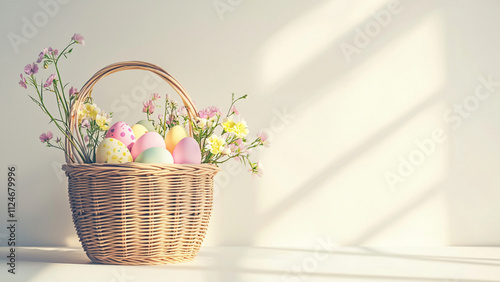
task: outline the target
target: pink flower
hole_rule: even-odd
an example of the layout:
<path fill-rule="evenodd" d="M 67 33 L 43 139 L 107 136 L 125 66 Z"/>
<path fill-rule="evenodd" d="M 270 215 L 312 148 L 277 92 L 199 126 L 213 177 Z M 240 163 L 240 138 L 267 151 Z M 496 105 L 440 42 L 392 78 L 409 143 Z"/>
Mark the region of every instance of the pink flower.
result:
<path fill-rule="evenodd" d="M 166 124 L 171 125 L 173 123 L 175 116 L 173 115 L 168 115 L 168 120 L 165 120 Z"/>
<path fill-rule="evenodd" d="M 154 112 L 155 107 L 152 100 L 150 100 L 148 101 L 143 103 L 143 112 L 149 114 L 153 114 Z"/>
<path fill-rule="evenodd" d="M 51 86 L 56 76 L 54 75 L 56 74 L 51 74 L 44 85 L 42 86 L 46 87 L 46 88 Z"/>
<path fill-rule="evenodd" d="M 231 110 L 233 114 L 234 113 L 236 115 L 240 115 L 240 114 L 236 108 L 235 105 L 233 105 Z"/>
<path fill-rule="evenodd" d="M 42 133 L 39 137 L 40 141 L 43 143 L 47 142 L 53 138 L 53 135 L 51 131 L 46 132 L 48 133 Z"/>
<path fill-rule="evenodd" d="M 164 115 L 162 114 L 158 114 L 158 119 L 161 120 L 163 119 Z"/>
<path fill-rule="evenodd" d="M 83 119 L 81 123 L 81 127 L 84 128 L 88 128 L 90 127 L 90 123 L 88 119 Z"/>
<path fill-rule="evenodd" d="M 268 140 L 269 138 L 267 133 L 262 131 L 260 131 L 257 135 L 257 136 L 260 140 L 262 145 L 265 145 L 263 146 L 268 147 L 269 145 L 269 140 Z"/>
<path fill-rule="evenodd" d="M 233 143 L 229 144 L 228 146 L 231 151 L 232 156 L 233 155 L 237 155 L 239 153 L 237 152 L 239 148 L 238 145 L 237 145 Z M 239 157 L 235 157 L 235 159 L 239 160 L 240 159 Z"/>
<path fill-rule="evenodd" d="M 245 149 L 246 144 L 245 143 L 245 142 L 240 138 L 236 140 L 236 142 L 240 151 L 244 151 Z"/>
<path fill-rule="evenodd" d="M 248 171 L 252 173 L 252 175 L 261 177 L 263 174 L 263 166 L 260 162 L 260 161 L 255 164 L 251 164 L 251 169 Z"/>
<path fill-rule="evenodd" d="M 46 48 L 44 48 L 42 52 L 41 51 L 36 62 L 39 63 L 44 59 L 44 56 L 48 53 L 48 49 Z"/>
<path fill-rule="evenodd" d="M 152 101 L 159 100 L 161 97 L 158 93 L 154 93 L 151 95 L 151 99 Z"/>
<path fill-rule="evenodd" d="M 37 64 L 33 63 L 33 64 L 29 65 L 31 64 L 26 65 L 24 69 L 25 74 L 29 76 L 29 75 L 33 75 L 37 73 L 38 72 L 38 68 Z"/>
<path fill-rule="evenodd" d="M 202 110 L 198 113 L 200 118 L 202 118 L 206 119 L 211 118 L 217 115 L 222 115 L 220 108 L 219 108 L 212 106 L 213 107 L 209 107 Z"/>
<path fill-rule="evenodd" d="M 61 142 L 61 138 L 59 137 L 57 137 L 55 141 L 57 142 L 55 143 L 60 143 Z"/>
<path fill-rule="evenodd" d="M 60 53 L 58 53 L 58 49 L 52 49 L 52 47 L 49 47 L 48 49 L 48 53 L 53 55 L 54 57 L 58 57 L 56 56 Z"/>
<path fill-rule="evenodd" d="M 249 155 L 250 151 L 247 147 L 247 144 L 240 138 L 235 141 L 235 143 L 232 143 L 228 145 L 228 146 L 231 151 L 231 153 L 233 156 L 240 155 L 236 157 L 234 159 L 238 161 L 240 160 L 240 157 L 239 156 L 245 156 Z"/>
<path fill-rule="evenodd" d="M 263 142 L 265 142 L 268 138 L 268 134 L 266 132 L 260 131 L 257 135 L 259 139 Z"/>
<path fill-rule="evenodd" d="M 78 90 L 76 88 L 72 87 L 71 87 L 69 91 L 69 95 L 72 96 L 77 94 Z"/>
<path fill-rule="evenodd" d="M 27 89 L 26 79 L 22 74 L 22 73 L 20 74 L 21 80 L 19 82 L 20 86 L 26 89 Z"/>
<path fill-rule="evenodd" d="M 188 114 L 187 110 L 185 106 L 183 106 L 178 109 L 178 114 L 181 116 L 187 116 Z"/>
<path fill-rule="evenodd" d="M 89 142 L 89 137 L 90 136 L 86 135 L 84 137 L 84 142 Z"/>
<path fill-rule="evenodd" d="M 77 43 L 83 45 L 81 46 L 85 45 L 84 37 L 82 35 L 75 33 L 73 37 L 71 39 L 75 41 Z"/>
<path fill-rule="evenodd" d="M 222 115 L 222 113 L 219 107 L 211 107 L 212 111 L 212 114 L 215 115 Z"/>
<path fill-rule="evenodd" d="M 205 119 L 209 118 L 209 114 L 210 112 L 206 110 L 208 109 L 202 109 L 204 110 L 200 110 L 198 114 L 200 118 Z"/>

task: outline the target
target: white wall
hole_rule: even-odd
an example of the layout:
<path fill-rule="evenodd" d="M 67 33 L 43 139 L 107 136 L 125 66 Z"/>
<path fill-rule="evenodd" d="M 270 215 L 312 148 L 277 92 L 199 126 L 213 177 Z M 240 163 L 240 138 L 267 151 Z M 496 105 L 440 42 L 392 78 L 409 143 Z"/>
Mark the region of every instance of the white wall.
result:
<path fill-rule="evenodd" d="M 218 105 L 227 106 L 231 92 L 250 95 L 240 108 L 254 134 L 261 128 L 268 128 L 272 134 L 272 148 L 259 152 L 258 157 L 265 165 L 265 177 L 254 179 L 243 170 L 225 166 L 225 173 L 219 175 L 213 215 L 205 245 L 250 245 L 295 248 L 316 247 L 321 240 L 340 245 L 489 245 L 500 243 L 499 171 L 500 111 L 499 84 L 493 84 L 489 90 L 481 85 L 479 77 L 499 81 L 500 38 L 498 34 L 500 1 L 413 1 L 389 2 L 385 0 L 282 1 L 154 1 L 71 1 L 51 7 L 54 13 L 31 34 L 22 34 L 24 21 L 43 20 L 44 11 L 39 4 L 52 0 L 37 1 L 5 1 L 0 4 L 2 102 L 0 106 L 2 134 L 0 150 L 0 183 L 5 187 L 7 165 L 14 164 L 18 166 L 19 242 L 23 245 L 79 245 L 72 223 L 67 197 L 67 182 L 59 168 L 65 159 L 61 153 L 43 147 L 37 138 L 41 132 L 52 129 L 44 116 L 27 97 L 28 92 L 18 86 L 18 76 L 26 64 L 34 61 L 42 48 L 50 46 L 62 48 L 76 31 L 86 37 L 86 46 L 78 47 L 62 67 L 67 81 L 79 88 L 94 73 L 107 64 L 127 60 L 144 60 L 162 66 L 180 81 L 200 106 Z M 132 124 L 141 117 L 137 88 L 147 74 L 134 71 L 108 77 L 93 91 L 98 103 L 109 111 L 119 112 L 123 120 Z M 397 173 L 402 163 L 400 157 L 421 163 L 392 187 L 386 180 L 387 173 Z M 468 110 L 458 125 L 459 115 L 449 111 L 464 101 Z M 14 47 L 8 38 L 9 32 L 25 37 L 26 42 Z M 213 3 L 233 5 L 230 11 L 218 12 Z M 429 155 L 422 155 L 415 141 L 427 143 Z M 148 92 L 174 93 L 163 85 Z M 5 222 L 6 210 L 1 200 L 0 221 Z M 473 97 L 478 86 L 481 94 L 490 96 L 480 100 Z M 358 31 L 366 29 L 373 35 L 363 39 Z M 6 230 L 0 231 L 1 245 L 5 245 Z M 439 143 L 427 140 L 440 133 Z M 347 57 L 343 48 L 354 52 Z M 378 14 L 382 25 L 374 21 Z M 7 196 L 2 188 L 2 200 Z"/>

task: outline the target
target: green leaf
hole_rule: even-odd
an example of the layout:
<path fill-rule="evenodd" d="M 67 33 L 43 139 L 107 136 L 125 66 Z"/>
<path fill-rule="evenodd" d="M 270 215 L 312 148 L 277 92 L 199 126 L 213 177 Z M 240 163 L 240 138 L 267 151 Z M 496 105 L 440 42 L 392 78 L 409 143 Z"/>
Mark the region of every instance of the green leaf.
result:
<path fill-rule="evenodd" d="M 72 47 L 67 53 L 71 53 L 73 49 Z"/>
<path fill-rule="evenodd" d="M 33 102 L 37 104 L 39 106 L 41 106 L 41 103 L 37 100 L 31 96 L 29 96 Z"/>

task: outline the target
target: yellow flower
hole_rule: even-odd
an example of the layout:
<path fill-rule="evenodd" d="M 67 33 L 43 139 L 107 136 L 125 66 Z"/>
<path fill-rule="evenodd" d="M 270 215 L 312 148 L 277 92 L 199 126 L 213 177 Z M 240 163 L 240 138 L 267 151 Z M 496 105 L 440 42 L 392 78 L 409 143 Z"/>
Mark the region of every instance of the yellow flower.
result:
<path fill-rule="evenodd" d="M 81 106 L 78 112 L 78 119 L 80 124 L 83 118 L 90 118 L 91 120 L 95 120 L 97 116 L 100 112 L 101 111 L 97 106 L 96 104 L 84 103 L 86 104 L 81 105 Z"/>
<path fill-rule="evenodd" d="M 78 124 L 81 124 L 83 119 L 87 117 L 86 116 L 84 112 L 82 110 L 78 110 Z"/>
<path fill-rule="evenodd" d="M 212 154 L 220 154 L 224 149 L 226 143 L 225 140 L 219 137 L 215 134 L 212 134 L 207 140 L 206 148 L 209 149 Z"/>
<path fill-rule="evenodd" d="M 99 107 L 98 109 L 97 107 L 91 110 L 89 116 L 92 117 L 90 118 L 95 120 L 97 117 L 97 116 L 100 112 L 101 111 Z"/>
<path fill-rule="evenodd" d="M 240 121 L 242 122 L 238 122 L 233 128 L 233 133 L 239 138 L 243 138 L 247 136 L 249 132 L 247 125 L 245 121 Z"/>
<path fill-rule="evenodd" d="M 227 118 L 222 124 L 223 129 L 227 132 L 233 132 L 233 129 L 236 124 L 233 120 L 232 118 Z"/>
<path fill-rule="evenodd" d="M 229 133 L 233 133 L 239 138 L 243 138 L 247 136 L 249 132 L 248 129 L 246 122 L 243 120 L 236 122 L 231 118 L 227 118 L 222 124 L 223 129 L 227 132 Z"/>
<path fill-rule="evenodd" d="M 103 113 L 101 114 L 96 115 L 96 123 L 99 127 L 100 130 L 104 131 L 109 129 L 109 126 L 111 122 L 111 119 L 108 113 Z"/>

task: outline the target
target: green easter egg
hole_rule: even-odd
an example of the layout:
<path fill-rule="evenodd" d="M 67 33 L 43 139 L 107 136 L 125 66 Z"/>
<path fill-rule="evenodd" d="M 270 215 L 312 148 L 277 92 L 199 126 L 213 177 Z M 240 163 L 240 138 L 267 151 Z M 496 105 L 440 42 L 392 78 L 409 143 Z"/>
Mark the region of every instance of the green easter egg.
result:
<path fill-rule="evenodd" d="M 135 162 L 142 163 L 153 163 L 168 164 L 172 164 L 174 163 L 173 158 L 169 151 L 165 148 L 161 147 L 152 147 L 145 150 L 139 154 L 135 160 Z"/>
<path fill-rule="evenodd" d="M 135 124 L 139 124 L 143 126 L 150 132 L 155 132 L 155 129 L 150 121 L 146 120 L 141 120 Z"/>

